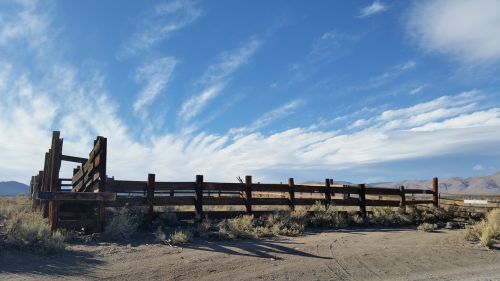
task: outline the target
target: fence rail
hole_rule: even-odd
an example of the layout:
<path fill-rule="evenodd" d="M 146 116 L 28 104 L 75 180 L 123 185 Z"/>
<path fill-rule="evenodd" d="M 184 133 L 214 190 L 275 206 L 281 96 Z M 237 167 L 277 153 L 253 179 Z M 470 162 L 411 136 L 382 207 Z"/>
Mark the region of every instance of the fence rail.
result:
<path fill-rule="evenodd" d="M 34 209 L 42 211 L 49 220 L 53 229 L 63 226 L 68 227 L 92 225 L 98 233 L 103 230 L 107 207 L 123 207 L 129 205 L 143 206 L 147 208 L 146 218 L 151 220 L 156 216 L 155 207 L 183 207 L 187 209 L 178 213 L 179 218 L 189 218 L 199 222 L 207 217 L 214 218 L 230 217 L 241 214 L 250 214 L 259 215 L 282 209 L 294 210 L 299 206 L 311 206 L 318 202 L 324 206 L 343 206 L 356 208 L 362 216 L 367 216 L 367 207 L 381 206 L 405 208 L 412 205 L 425 204 L 439 205 L 438 179 L 434 177 L 432 189 L 405 189 L 402 185 L 399 189 L 384 187 L 371 187 L 364 184 L 350 185 L 335 185 L 332 179 L 326 178 L 323 184 L 295 184 L 294 178 L 289 178 L 287 184 L 261 183 L 254 183 L 251 176 L 246 176 L 245 180 L 237 183 L 219 182 L 205 182 L 203 175 L 197 175 L 193 181 L 179 182 L 157 182 L 154 174 L 149 174 L 144 181 L 115 180 L 106 176 L 107 139 L 103 137 L 97 137 L 88 158 L 62 155 L 63 140 L 59 138 L 59 132 L 53 132 L 53 138 L 51 147 L 45 156 L 44 169 L 31 178 L 31 193 Z M 81 164 L 74 169 L 72 177 L 58 178 L 62 160 Z M 236 206 L 241 210 L 209 210 L 213 206 Z M 266 211 L 261 209 L 267 207 Z"/>

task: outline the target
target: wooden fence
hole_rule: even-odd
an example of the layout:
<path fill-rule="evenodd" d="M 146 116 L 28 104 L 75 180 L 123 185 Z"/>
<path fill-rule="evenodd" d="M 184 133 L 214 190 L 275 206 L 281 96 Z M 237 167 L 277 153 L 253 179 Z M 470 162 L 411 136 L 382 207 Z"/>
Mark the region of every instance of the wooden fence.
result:
<path fill-rule="evenodd" d="M 466 218 L 475 217 L 482 217 L 486 213 L 491 210 L 496 208 L 500 208 L 500 195 L 477 195 L 457 194 L 441 193 L 439 196 L 440 204 L 444 207 L 448 209 L 453 211 L 457 216 L 468 217 Z"/>
<path fill-rule="evenodd" d="M 142 206 L 147 207 L 146 220 L 152 220 L 160 212 L 155 212 L 155 207 L 174 208 L 179 219 L 194 219 L 197 223 L 206 218 L 226 218 L 244 214 L 260 215 L 282 209 L 294 210 L 300 206 L 311 206 L 317 202 L 326 207 L 331 206 L 354 207 L 363 216 L 367 216 L 367 207 L 380 206 L 407 208 L 406 206 L 421 204 L 431 204 L 436 207 L 439 203 L 438 190 L 438 179 L 434 177 L 432 189 L 405 189 L 402 185 L 399 189 L 367 186 L 363 184 L 351 185 L 335 185 L 332 179 L 325 179 L 324 184 L 313 185 L 309 184 L 296 184 L 291 177 L 286 184 L 254 183 L 251 176 L 246 176 L 244 181 L 234 183 L 220 182 L 205 182 L 203 175 L 197 175 L 193 181 L 179 182 L 160 182 L 155 180 L 155 174 L 149 174 L 144 181 L 124 181 L 106 177 L 106 138 L 97 137 L 88 158 L 82 158 L 62 155 L 62 141 L 59 137 L 59 132 L 54 132 L 52 146 L 47 154 L 44 169 L 31 179 L 33 205 L 36 210 L 44 210 L 47 205 L 49 210 L 43 215 L 48 216 L 53 229 L 60 227 L 89 227 L 99 231 L 103 230 L 107 207 Z M 59 178 L 60 161 L 69 161 L 82 164 L 74 169 L 72 178 Z M 213 206 L 222 206 L 215 211 Z M 236 207 L 241 210 L 231 210 Z"/>

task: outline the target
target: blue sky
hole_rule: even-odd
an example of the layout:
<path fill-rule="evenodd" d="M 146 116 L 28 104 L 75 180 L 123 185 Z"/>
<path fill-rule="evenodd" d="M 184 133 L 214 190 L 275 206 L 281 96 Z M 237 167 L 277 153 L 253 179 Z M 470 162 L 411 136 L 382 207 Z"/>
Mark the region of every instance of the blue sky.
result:
<path fill-rule="evenodd" d="M 61 130 L 65 154 L 86 156 L 96 135 L 108 136 L 108 174 L 121 179 L 145 179 L 148 172 L 156 173 L 159 180 L 192 180 L 195 174 L 204 174 L 207 180 L 234 181 L 236 176 L 250 174 L 260 181 L 285 181 L 289 176 L 301 181 L 331 178 L 356 182 L 370 182 L 420 178 L 483 175 L 500 170 L 500 2 L 493 0 L 381 1 L 0 1 L 0 180 L 18 180 L 24 182 L 42 166 L 44 152 L 49 147 L 51 130 Z M 64 165 L 60 175 L 69 174 L 71 165 Z"/>

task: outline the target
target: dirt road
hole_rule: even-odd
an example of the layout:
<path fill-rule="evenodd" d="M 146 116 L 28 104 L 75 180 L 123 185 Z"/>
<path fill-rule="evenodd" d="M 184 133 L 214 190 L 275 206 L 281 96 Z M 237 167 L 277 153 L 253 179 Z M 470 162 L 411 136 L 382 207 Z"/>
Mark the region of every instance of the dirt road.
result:
<path fill-rule="evenodd" d="M 255 240 L 224 242 L 199 241 L 182 248 L 176 248 L 164 245 L 139 243 L 126 245 L 107 244 L 103 243 L 91 245 L 71 245 L 69 252 L 52 257 L 43 257 L 15 252 L 0 252 L 0 280 L 147 280 L 355 280 L 500 280 L 500 250 L 486 250 L 462 241 L 458 230 L 446 230 L 434 233 L 417 232 L 413 229 L 352 229 L 350 230 L 311 234 L 300 237 L 268 240 Z"/>

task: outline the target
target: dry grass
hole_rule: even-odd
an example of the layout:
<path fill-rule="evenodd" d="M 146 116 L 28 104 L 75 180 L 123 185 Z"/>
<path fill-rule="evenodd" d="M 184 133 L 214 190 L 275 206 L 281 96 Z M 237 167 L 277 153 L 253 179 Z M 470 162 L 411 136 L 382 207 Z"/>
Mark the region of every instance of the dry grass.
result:
<path fill-rule="evenodd" d="M 130 238 L 136 231 L 142 221 L 143 215 L 143 210 L 140 208 L 121 208 L 109 221 L 106 226 L 103 235 L 106 239 L 113 240 L 125 240 Z"/>
<path fill-rule="evenodd" d="M 494 209 L 487 214 L 485 218 L 479 222 L 466 229 L 463 236 L 465 240 L 476 242 L 479 242 L 480 245 L 486 247 L 491 247 L 495 241 L 495 240 L 500 239 L 500 209 Z"/>
<path fill-rule="evenodd" d="M 0 206 L 0 232 L 4 234 L 1 237 L 3 244 L 8 248 L 23 250 L 28 250 L 36 253 L 45 254 L 53 254 L 64 250 L 66 246 L 64 236 L 60 231 L 52 232 L 47 220 L 42 218 L 42 216 L 38 213 L 31 212 L 31 206 L 29 200 L 24 196 L 17 196 L 19 197 L 2 198 Z"/>

